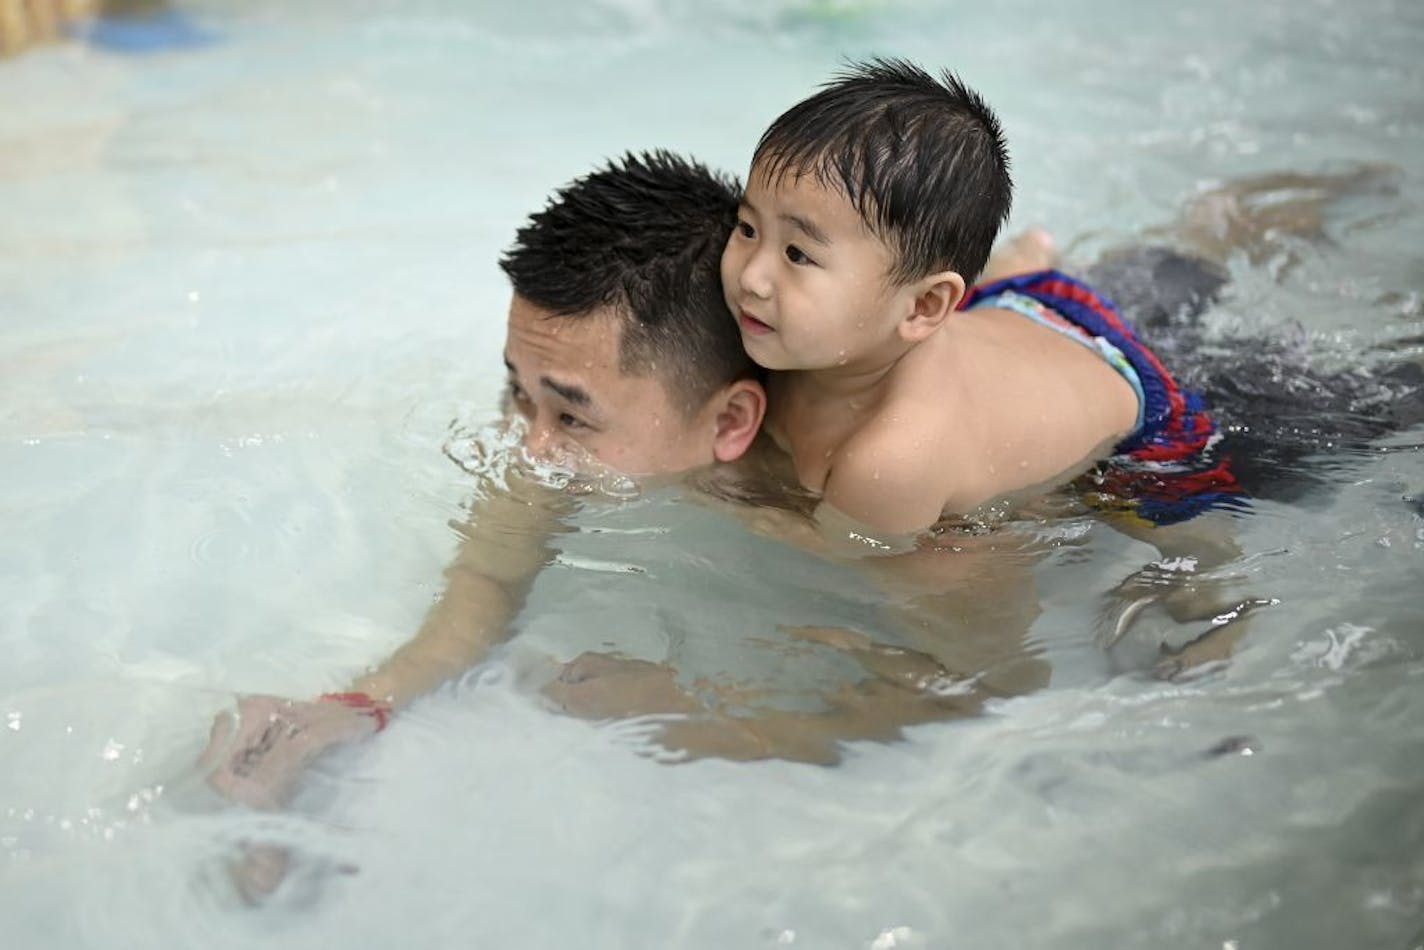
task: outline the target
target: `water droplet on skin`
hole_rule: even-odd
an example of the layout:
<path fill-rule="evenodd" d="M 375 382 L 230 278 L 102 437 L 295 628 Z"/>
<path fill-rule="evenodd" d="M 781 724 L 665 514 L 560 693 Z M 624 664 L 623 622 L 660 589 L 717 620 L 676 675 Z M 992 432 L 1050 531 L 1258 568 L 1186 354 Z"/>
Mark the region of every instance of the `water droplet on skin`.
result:
<path fill-rule="evenodd" d="M 872 480 L 880 480 L 880 470 L 875 470 L 872 475 Z"/>
<path fill-rule="evenodd" d="M 1028 466 L 1028 460 L 1024 459 L 1019 462 L 1019 469 L 1026 469 Z"/>

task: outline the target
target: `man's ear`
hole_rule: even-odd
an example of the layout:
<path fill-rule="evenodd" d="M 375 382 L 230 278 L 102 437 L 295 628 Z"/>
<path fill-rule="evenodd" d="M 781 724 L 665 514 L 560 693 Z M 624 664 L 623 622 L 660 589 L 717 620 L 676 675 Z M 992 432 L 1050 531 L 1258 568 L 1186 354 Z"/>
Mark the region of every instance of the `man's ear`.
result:
<path fill-rule="evenodd" d="M 918 343 L 930 335 L 955 311 L 966 292 L 966 285 L 962 276 L 955 271 L 944 271 L 929 275 L 914 283 L 910 312 L 898 327 L 899 336 L 907 343 Z"/>
<path fill-rule="evenodd" d="M 714 398 L 717 403 L 713 449 L 714 456 L 718 462 L 731 462 L 741 457 L 748 449 L 757 436 L 766 411 L 766 393 L 760 382 L 743 378 L 734 382 L 718 393 Z"/>

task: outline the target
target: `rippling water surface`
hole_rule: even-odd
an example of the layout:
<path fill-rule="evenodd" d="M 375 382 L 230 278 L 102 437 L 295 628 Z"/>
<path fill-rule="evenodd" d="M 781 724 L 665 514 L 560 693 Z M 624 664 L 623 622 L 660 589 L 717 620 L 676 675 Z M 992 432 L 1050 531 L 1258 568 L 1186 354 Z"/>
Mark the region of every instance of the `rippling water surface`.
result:
<path fill-rule="evenodd" d="M 978 717 L 911 727 L 901 741 L 849 743 L 838 766 L 658 761 L 644 721 L 597 725 L 553 714 L 532 686 L 559 659 L 610 648 L 744 689 L 790 711 L 861 672 L 840 652 L 791 640 L 782 625 L 840 624 L 890 638 L 877 591 L 860 576 L 749 535 L 721 509 L 662 491 L 573 515 L 506 651 L 414 707 L 375 742 L 325 760 L 290 813 L 264 816 L 221 806 L 192 765 L 213 715 L 243 691 L 305 696 L 333 688 L 404 641 L 435 594 L 475 483 L 441 448 L 495 417 L 506 287 L 493 262 L 521 219 L 556 185 L 624 149 L 669 146 L 740 174 L 761 127 L 848 56 L 888 52 L 959 69 L 1003 112 L 1020 187 L 1014 225 L 1046 224 L 1081 258 L 1169 219 L 1204 183 L 1273 170 L 1317 171 L 1364 161 L 1397 166 L 1397 192 L 1334 208 L 1319 242 L 1287 243 L 1284 257 L 1231 261 L 1231 292 L 1206 318 L 1208 340 L 1290 336 L 1318 367 L 1376 369 L 1424 354 L 1424 230 L 1419 155 L 1424 153 L 1424 14 L 1406 2 L 988 4 L 632 1 L 260 3 L 183 6 L 211 43 L 142 56 L 75 41 L 0 63 L 0 651 L 0 942 L 15 947 L 283 946 L 744 947 L 1417 947 L 1424 928 L 1424 429 L 1303 458 L 1310 489 L 1229 520 L 1240 552 L 1223 571 L 1237 599 L 1261 601 L 1229 661 L 1172 682 L 1151 676 L 1159 639 L 1181 642 L 1204 629 L 1150 610 L 1111 653 L 1094 642 L 1104 595 L 1157 554 L 1075 509 L 1023 526 L 1053 543 L 1014 597 L 1041 606 L 1028 642 L 1052 670 L 1047 687 L 989 704 Z M 241 906 L 224 872 L 240 841 L 281 840 L 301 856 L 288 887 L 263 908 Z"/>

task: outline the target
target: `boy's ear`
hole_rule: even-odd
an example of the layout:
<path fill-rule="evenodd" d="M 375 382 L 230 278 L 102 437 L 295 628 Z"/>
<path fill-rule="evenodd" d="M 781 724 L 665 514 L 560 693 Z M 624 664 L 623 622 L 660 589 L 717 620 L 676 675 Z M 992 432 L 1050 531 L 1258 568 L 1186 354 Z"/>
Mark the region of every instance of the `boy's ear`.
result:
<path fill-rule="evenodd" d="M 915 295 L 912 300 L 910 312 L 898 328 L 902 339 L 910 343 L 917 343 L 929 336 L 955 311 L 966 292 L 966 285 L 962 276 L 955 271 L 944 271 L 924 277 L 913 285 Z"/>
<path fill-rule="evenodd" d="M 748 449 L 756 438 L 765 414 L 767 402 L 764 388 L 756 380 L 742 379 L 732 383 L 717 395 L 718 407 L 715 418 L 713 453 L 718 462 L 730 462 L 740 458 Z"/>

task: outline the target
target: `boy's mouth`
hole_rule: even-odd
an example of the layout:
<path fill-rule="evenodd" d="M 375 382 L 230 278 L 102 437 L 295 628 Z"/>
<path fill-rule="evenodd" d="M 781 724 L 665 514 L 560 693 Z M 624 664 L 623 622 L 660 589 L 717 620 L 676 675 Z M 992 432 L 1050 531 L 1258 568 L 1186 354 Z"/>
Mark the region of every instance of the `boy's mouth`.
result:
<path fill-rule="evenodd" d="M 773 332 L 773 328 L 745 311 L 740 311 L 739 316 L 739 324 L 744 332 L 755 335 L 761 335 Z"/>

